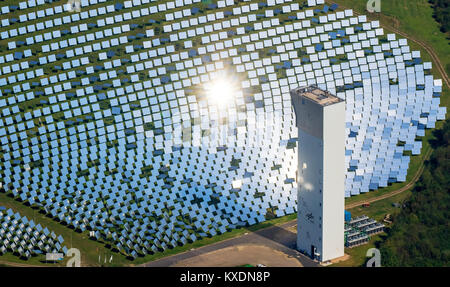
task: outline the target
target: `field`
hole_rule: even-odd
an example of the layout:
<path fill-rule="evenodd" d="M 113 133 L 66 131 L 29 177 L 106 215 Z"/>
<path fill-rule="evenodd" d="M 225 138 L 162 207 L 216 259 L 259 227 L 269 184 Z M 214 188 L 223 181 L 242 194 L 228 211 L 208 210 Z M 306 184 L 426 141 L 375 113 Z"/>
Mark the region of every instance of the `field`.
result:
<path fill-rule="evenodd" d="M 447 75 L 450 74 L 450 70 L 449 35 L 442 33 L 439 29 L 439 24 L 432 19 L 433 10 L 427 0 L 415 0 L 381 1 L 381 13 L 375 13 L 371 14 L 366 11 L 366 0 L 341 0 L 337 1 L 326 1 L 329 2 L 335 2 L 345 7 L 350 7 L 359 13 L 367 15 L 371 20 L 379 20 L 387 32 L 392 32 L 392 27 L 408 34 L 408 36 L 415 39 L 419 39 L 434 50 L 442 63 L 446 68 Z M 385 188 L 345 199 L 347 204 L 362 200 L 376 197 L 386 192 L 396 190 L 404 186 L 411 180 L 423 161 L 425 155 L 431 148 L 429 140 L 433 138 L 433 130 L 427 130 L 422 140 L 423 147 L 420 155 L 416 156 L 411 156 L 411 162 L 408 170 L 407 181 L 404 183 L 395 183 Z M 408 41 L 412 49 L 421 51 L 421 56 L 424 60 L 433 62 L 433 75 L 442 78 L 446 76 L 441 74 L 436 68 L 437 65 L 427 51 L 416 43 Z M 441 102 L 442 106 L 450 107 L 449 91 L 449 87 L 444 84 Z M 436 122 L 436 129 L 442 128 L 443 122 Z"/>
<path fill-rule="evenodd" d="M 450 74 L 450 70 L 449 35 L 442 33 L 439 29 L 439 24 L 432 19 L 433 10 L 427 0 L 417 0 L 413 1 L 409 0 L 382 1 L 381 8 L 381 13 L 369 14 L 365 11 L 367 2 L 359 0 L 341 0 L 335 2 L 347 7 L 351 7 L 357 12 L 366 14 L 372 19 L 378 19 L 389 32 L 389 26 L 407 33 L 411 37 L 415 39 L 419 39 L 432 48 L 435 52 L 445 68 L 447 75 Z M 351 210 L 352 216 L 356 216 L 364 214 L 377 220 L 382 220 L 387 213 L 394 214 L 400 209 L 391 205 L 394 203 L 400 203 L 404 200 L 411 194 L 410 189 L 402 194 L 374 203 L 368 208 L 357 207 Z M 375 247 L 382 242 L 382 237 L 387 235 L 383 234 L 372 237 L 369 244 L 350 249 L 346 249 L 346 253 L 352 256 L 350 260 L 333 265 L 334 266 L 362 266 L 366 261 L 365 253 L 370 248 Z M 425 135 L 422 139 L 423 146 L 421 154 L 417 156 L 412 156 L 409 169 L 408 168 L 407 182 L 409 182 L 423 161 L 425 155 L 431 147 L 429 142 L 433 137 L 433 130 L 427 130 Z M 395 183 L 390 186 L 382 189 L 346 199 L 346 203 L 352 203 L 364 199 L 368 199 L 376 197 L 384 193 L 403 187 L 407 183 Z M 421 51 L 421 55 L 424 60 L 433 62 L 433 67 L 436 67 L 436 63 L 425 49 L 416 43 L 409 41 L 411 48 Z M 444 106 L 449 107 L 449 88 L 444 83 L 441 102 Z M 438 77 L 442 78 L 446 76 L 441 73 L 436 69 L 433 69 L 433 74 Z M 442 128 L 443 122 L 436 123 L 436 129 Z"/>
<path fill-rule="evenodd" d="M 87 232 L 83 233 L 79 233 L 74 231 L 68 227 L 60 224 L 50 218 L 23 205 L 2 193 L 0 193 L 0 205 L 10 208 L 35 221 L 38 222 L 59 234 L 64 238 L 64 243 L 69 248 L 72 246 L 79 249 L 82 255 L 82 266 L 133 266 L 174 254 L 181 253 L 196 248 L 241 235 L 247 232 L 252 232 L 260 229 L 290 221 L 296 219 L 296 214 L 292 214 L 287 216 L 277 218 L 245 228 L 235 229 L 229 232 L 209 238 L 205 238 L 183 246 L 179 246 L 156 254 L 138 258 L 133 261 L 128 260 L 123 254 L 116 253 L 105 247 L 104 243 L 99 242 L 89 239 Z M 0 256 L 0 262 L 8 262 L 35 265 L 55 266 L 56 264 L 45 263 L 45 256 L 40 256 L 34 257 L 27 261 L 24 261 L 15 256 L 10 254 Z M 65 266 L 65 260 L 56 265 Z M 109 263 L 112 254 L 113 262 Z M 107 262 L 105 263 L 105 257 Z"/>
<path fill-rule="evenodd" d="M 126 259 L 124 255 L 112 252 L 101 242 L 90 240 L 87 233 L 78 233 L 31 208 L 20 203 L 0 192 L 0 205 L 14 210 L 40 223 L 64 237 L 64 243 L 68 248 L 72 246 L 81 250 L 83 266 L 120 266 L 135 265 L 173 254 L 187 251 L 191 249 L 241 235 L 246 232 L 255 230 L 296 219 L 296 214 L 273 219 L 247 228 L 236 229 L 221 235 L 206 238 L 180 247 L 176 247 L 154 255 L 141 257 L 133 261 Z M 434 51 L 442 63 L 447 74 L 450 74 L 450 59 L 448 35 L 439 31 L 439 26 L 432 18 L 432 9 L 426 0 L 398 0 L 394 1 L 382 0 L 382 13 L 370 15 L 365 12 L 366 0 L 339 0 L 334 2 L 353 9 L 359 13 L 368 15 L 370 19 L 378 19 L 387 31 L 391 28 L 399 30 L 424 43 Z M 433 138 L 432 130 L 427 130 L 425 135 L 422 139 L 423 143 L 421 154 L 417 156 L 411 156 L 406 183 L 395 183 L 385 188 L 356 196 L 347 199 L 345 203 L 349 204 L 376 197 L 388 192 L 396 190 L 404 186 L 411 181 L 425 159 L 425 155 L 431 148 L 429 140 Z M 386 213 L 395 214 L 400 208 L 393 207 L 392 204 L 401 202 L 411 194 L 409 190 L 395 196 L 371 204 L 369 208 L 356 207 L 351 210 L 353 216 L 364 214 L 381 221 Z M 372 237 L 370 244 L 346 250 L 352 257 L 350 260 L 336 264 L 336 266 L 361 266 L 365 261 L 365 251 L 380 242 L 383 235 Z M 0 256 L 0 267 L 2 262 L 23 263 L 34 265 L 47 265 L 42 256 L 35 257 L 25 262 L 12 255 Z M 441 78 L 446 76 L 440 73 L 435 62 L 426 50 L 416 43 L 409 41 L 412 50 L 420 50 L 423 61 L 433 61 L 433 74 Z M 448 87 L 444 83 L 441 101 L 442 105 L 449 107 Z M 112 263 L 103 263 L 106 258 L 108 262 L 112 254 L 113 258 Z M 436 128 L 442 127 L 442 122 L 437 122 Z M 63 261 L 56 265 L 64 265 Z"/>
<path fill-rule="evenodd" d="M 371 19 L 378 19 L 385 28 L 394 28 L 408 34 L 409 37 L 423 42 L 432 48 L 439 58 L 445 68 L 447 75 L 450 75 L 450 67 L 449 38 L 449 34 L 442 33 L 439 29 L 439 24 L 433 19 L 433 9 L 427 0 L 394 0 L 396 1 L 381 0 L 381 13 L 375 13 L 371 14 L 366 11 L 366 0 L 339 0 L 326 2 L 335 2 L 341 5 L 352 9 L 361 14 L 366 14 Z M 425 60 L 430 59 L 428 54 L 422 54 Z M 413 44 L 412 48 L 416 48 Z M 410 45 L 412 44 L 409 40 Z"/>

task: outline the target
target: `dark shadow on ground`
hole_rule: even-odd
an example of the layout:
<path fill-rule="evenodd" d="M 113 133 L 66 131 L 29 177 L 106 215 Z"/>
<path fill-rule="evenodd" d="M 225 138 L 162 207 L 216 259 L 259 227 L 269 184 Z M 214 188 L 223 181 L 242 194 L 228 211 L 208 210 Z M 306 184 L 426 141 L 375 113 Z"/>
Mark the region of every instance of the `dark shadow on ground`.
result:
<path fill-rule="evenodd" d="M 296 233 L 294 233 L 279 226 L 276 226 L 276 225 L 269 228 L 261 230 L 254 232 L 255 234 L 259 235 L 284 246 L 291 249 L 296 249 Z"/>
<path fill-rule="evenodd" d="M 433 130 L 433 134 L 434 138 L 432 138 L 428 141 L 434 150 L 440 146 L 446 145 L 444 144 L 449 140 L 444 138 L 445 133 L 445 129 L 448 128 L 448 125 L 444 125 L 442 128 Z M 450 121 L 448 118 L 446 121 Z"/>

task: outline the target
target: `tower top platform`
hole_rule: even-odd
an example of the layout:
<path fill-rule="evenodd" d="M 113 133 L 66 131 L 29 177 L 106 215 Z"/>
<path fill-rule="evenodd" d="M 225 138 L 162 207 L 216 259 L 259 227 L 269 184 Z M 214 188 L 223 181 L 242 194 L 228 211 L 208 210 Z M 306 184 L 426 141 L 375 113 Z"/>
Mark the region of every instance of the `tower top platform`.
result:
<path fill-rule="evenodd" d="M 327 91 L 321 89 L 313 85 L 312 86 L 302 87 L 297 88 L 291 91 L 291 95 L 297 95 L 312 101 L 322 106 L 326 106 L 337 103 L 342 102 L 343 100 Z"/>

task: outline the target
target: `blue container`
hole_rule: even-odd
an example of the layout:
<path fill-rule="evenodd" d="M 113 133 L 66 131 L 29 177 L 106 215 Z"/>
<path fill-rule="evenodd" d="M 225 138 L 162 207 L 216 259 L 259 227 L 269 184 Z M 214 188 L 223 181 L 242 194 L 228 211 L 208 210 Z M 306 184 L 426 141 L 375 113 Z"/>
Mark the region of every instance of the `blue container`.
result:
<path fill-rule="evenodd" d="M 351 221 L 351 213 L 349 211 L 345 210 L 345 220 L 346 222 Z"/>

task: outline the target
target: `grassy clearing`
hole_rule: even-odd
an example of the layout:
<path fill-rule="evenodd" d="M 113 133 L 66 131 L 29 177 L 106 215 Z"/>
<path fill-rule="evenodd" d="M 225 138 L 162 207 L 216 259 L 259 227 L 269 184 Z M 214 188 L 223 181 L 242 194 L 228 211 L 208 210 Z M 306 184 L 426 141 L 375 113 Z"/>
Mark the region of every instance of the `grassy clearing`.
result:
<path fill-rule="evenodd" d="M 14 255 L 10 253 L 8 253 L 1 256 L 0 257 L 0 261 L 2 262 L 6 262 L 11 263 L 11 265 L 15 263 L 20 264 L 26 264 L 32 266 L 46 266 L 51 267 L 62 266 L 62 262 L 54 263 L 45 263 L 45 257 L 44 255 L 40 255 L 33 257 L 26 261 L 25 261 Z M 10 266 L 10 265 L 0 264 L 0 267 L 9 266 Z"/>
<path fill-rule="evenodd" d="M 370 207 L 363 207 L 359 206 L 348 210 L 352 213 L 352 217 L 358 217 L 356 216 L 366 215 L 378 221 L 382 221 L 384 219 L 385 215 L 389 213 L 389 214 L 393 215 L 399 212 L 401 208 L 392 206 L 395 203 L 401 203 L 411 195 L 411 191 L 409 190 L 404 192 L 388 198 L 375 202 L 371 203 Z"/>

